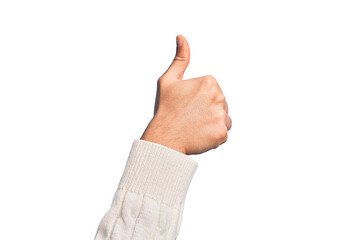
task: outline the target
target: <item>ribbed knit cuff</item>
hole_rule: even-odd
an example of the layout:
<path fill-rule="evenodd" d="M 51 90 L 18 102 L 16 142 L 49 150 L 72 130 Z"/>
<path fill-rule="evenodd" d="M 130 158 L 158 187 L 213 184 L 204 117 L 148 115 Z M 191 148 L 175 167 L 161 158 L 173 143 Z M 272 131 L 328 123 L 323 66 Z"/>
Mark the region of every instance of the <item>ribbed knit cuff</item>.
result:
<path fill-rule="evenodd" d="M 193 176 L 198 166 L 197 162 L 190 158 L 189 156 L 160 144 L 138 139 L 134 139 L 123 175 L 120 182 L 119 187 L 135 192 L 146 194 L 155 199 L 163 202 L 171 206 L 178 206 L 185 201 L 186 194 Z"/>

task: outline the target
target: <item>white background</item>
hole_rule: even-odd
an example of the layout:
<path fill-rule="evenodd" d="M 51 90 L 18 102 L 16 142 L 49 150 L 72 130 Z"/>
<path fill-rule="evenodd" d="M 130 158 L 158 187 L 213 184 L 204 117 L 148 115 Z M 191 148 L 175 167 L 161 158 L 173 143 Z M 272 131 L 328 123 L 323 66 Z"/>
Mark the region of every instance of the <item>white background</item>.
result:
<path fill-rule="evenodd" d="M 227 142 L 216 149 L 191 158 L 200 163 L 188 191 L 179 240 L 200 239 L 287 239 L 360 239 L 360 43 L 360 9 L 358 1 L 325 1 L 313 0 L 291 1 L 96 1 L 5 1 L 0 2 L 0 213 L 1 239 L 92 239 L 102 217 L 109 208 L 128 156 L 133 139 L 140 137 L 152 117 L 157 80 L 170 64 L 175 54 L 175 38 L 178 33 L 186 37 L 191 49 L 191 61 L 184 78 L 190 78 L 210 74 L 216 78 L 226 97 L 233 125 Z"/>

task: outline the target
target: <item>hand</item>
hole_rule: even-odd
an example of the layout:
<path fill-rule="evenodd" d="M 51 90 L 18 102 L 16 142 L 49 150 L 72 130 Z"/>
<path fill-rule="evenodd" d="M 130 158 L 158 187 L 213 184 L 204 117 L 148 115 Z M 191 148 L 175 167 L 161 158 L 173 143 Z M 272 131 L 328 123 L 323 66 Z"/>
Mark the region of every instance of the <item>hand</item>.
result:
<path fill-rule="evenodd" d="M 209 75 L 201 77 L 183 80 L 183 75 L 189 63 L 190 57 L 190 51 L 189 46 L 184 36 L 178 35 L 176 39 L 177 43 L 176 55 L 172 63 L 164 74 L 157 80 L 157 91 L 153 118 L 148 125 L 140 139 L 160 144 L 168 147 L 185 154 L 198 154 L 215 148 L 227 141 L 228 131 L 231 127 L 231 119 L 228 115 L 228 108 L 227 103 L 221 89 L 216 80 L 213 76 Z"/>

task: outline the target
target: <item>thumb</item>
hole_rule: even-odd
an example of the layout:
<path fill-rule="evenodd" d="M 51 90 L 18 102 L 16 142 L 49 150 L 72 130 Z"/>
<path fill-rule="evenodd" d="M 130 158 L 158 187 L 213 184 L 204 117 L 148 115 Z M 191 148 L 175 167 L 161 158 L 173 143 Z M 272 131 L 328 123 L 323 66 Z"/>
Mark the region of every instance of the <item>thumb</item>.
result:
<path fill-rule="evenodd" d="M 184 73 L 189 63 L 190 59 L 190 49 L 186 39 L 181 35 L 178 35 L 176 38 L 177 47 L 176 51 L 176 55 L 173 61 L 166 72 L 165 71 L 164 75 L 175 78 L 182 81 Z"/>

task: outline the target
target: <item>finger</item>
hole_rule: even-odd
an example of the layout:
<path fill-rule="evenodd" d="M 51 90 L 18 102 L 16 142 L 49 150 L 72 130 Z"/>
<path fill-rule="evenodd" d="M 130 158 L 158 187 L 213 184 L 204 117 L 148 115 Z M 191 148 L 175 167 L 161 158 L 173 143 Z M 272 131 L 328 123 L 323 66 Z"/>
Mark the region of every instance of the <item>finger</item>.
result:
<path fill-rule="evenodd" d="M 183 78 L 184 73 L 189 63 L 190 59 L 190 49 L 186 39 L 181 35 L 177 35 L 176 40 L 177 44 L 176 55 L 173 61 L 167 70 L 164 74 L 165 77 L 165 75 L 170 78 L 168 79 L 182 80 Z"/>
<path fill-rule="evenodd" d="M 225 102 L 225 108 L 224 106 L 226 113 L 228 113 L 228 104 L 226 100 Z"/>
<path fill-rule="evenodd" d="M 227 129 L 230 130 L 232 126 L 232 122 L 231 118 L 227 115 L 226 119 L 225 120 Z"/>

